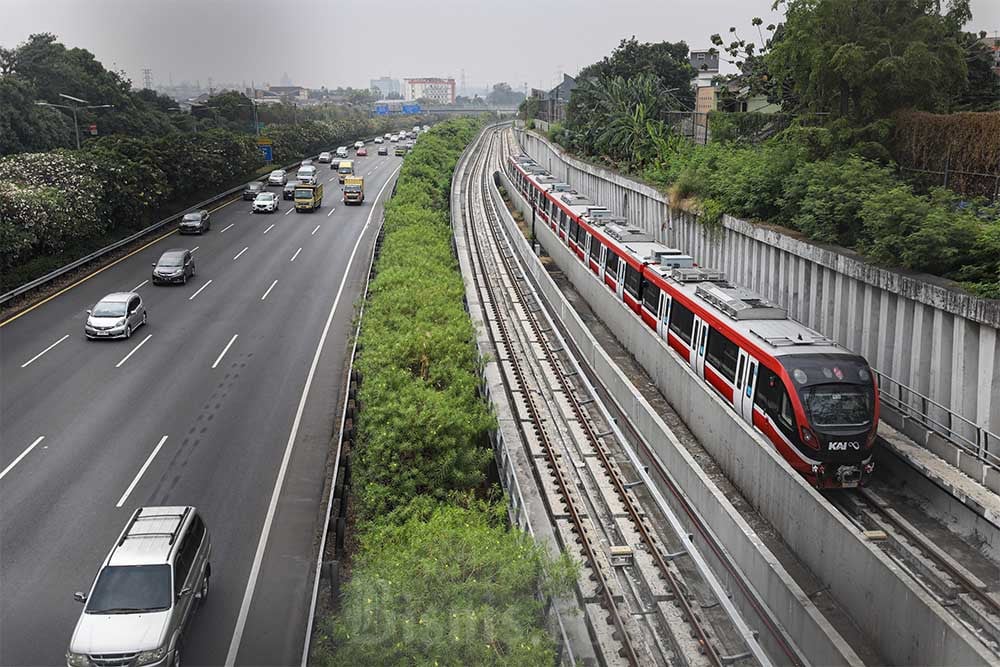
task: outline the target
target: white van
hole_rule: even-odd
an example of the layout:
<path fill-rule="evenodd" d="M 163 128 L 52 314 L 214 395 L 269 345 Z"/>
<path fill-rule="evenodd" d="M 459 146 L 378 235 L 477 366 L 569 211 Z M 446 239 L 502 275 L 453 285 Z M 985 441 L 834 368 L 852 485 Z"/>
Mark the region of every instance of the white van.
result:
<path fill-rule="evenodd" d="M 348 157 L 348 148 L 345 146 L 341 146 L 336 149 L 336 155 L 339 157 L 344 158 Z"/>
<path fill-rule="evenodd" d="M 313 184 L 317 183 L 317 171 L 314 165 L 301 166 L 297 172 L 296 178 L 299 182 Z"/>

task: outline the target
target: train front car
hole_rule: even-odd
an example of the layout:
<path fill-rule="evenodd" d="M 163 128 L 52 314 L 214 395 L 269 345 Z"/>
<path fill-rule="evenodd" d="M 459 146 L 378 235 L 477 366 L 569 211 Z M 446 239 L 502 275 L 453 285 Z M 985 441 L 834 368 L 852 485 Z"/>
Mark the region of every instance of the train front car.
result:
<path fill-rule="evenodd" d="M 784 371 L 782 381 L 793 403 L 795 422 L 799 425 L 794 434 L 800 450 L 806 456 L 817 460 L 801 470 L 818 488 L 849 488 L 863 484 L 874 468 L 873 447 L 877 433 L 879 406 L 876 381 L 867 363 L 862 357 L 851 354 L 817 354 L 802 353 L 777 356 Z M 767 390 L 759 382 L 758 392 Z"/>

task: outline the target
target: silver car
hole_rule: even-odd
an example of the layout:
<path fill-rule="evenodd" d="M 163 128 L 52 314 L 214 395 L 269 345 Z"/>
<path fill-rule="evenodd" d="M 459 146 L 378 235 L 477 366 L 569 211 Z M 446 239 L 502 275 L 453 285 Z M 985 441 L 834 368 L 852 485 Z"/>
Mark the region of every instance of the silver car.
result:
<path fill-rule="evenodd" d="M 283 186 L 287 181 L 287 175 L 285 170 L 279 169 L 271 171 L 268 177 L 268 185 L 279 185 Z"/>
<path fill-rule="evenodd" d="M 109 338 L 130 338 L 135 329 L 147 323 L 147 312 L 139 294 L 132 292 L 111 293 L 104 297 L 91 309 L 86 311 L 88 316 L 85 326 L 85 334 L 88 339 Z"/>
<path fill-rule="evenodd" d="M 86 605 L 76 625 L 66 653 L 67 667 L 179 667 L 183 633 L 198 605 L 206 602 L 209 592 L 211 541 L 205 523 L 194 507 L 174 506 L 170 507 L 146 507 L 136 510 L 104 561 L 88 594 L 77 592 L 73 597 Z"/>

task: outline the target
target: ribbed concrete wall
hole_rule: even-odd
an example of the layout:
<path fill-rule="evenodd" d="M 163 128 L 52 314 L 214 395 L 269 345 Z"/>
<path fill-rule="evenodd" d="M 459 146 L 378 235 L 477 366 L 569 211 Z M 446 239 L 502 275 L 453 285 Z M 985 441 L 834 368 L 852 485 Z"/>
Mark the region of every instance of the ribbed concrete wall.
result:
<path fill-rule="evenodd" d="M 942 280 L 927 275 L 909 275 L 875 266 L 847 250 L 813 244 L 772 229 L 727 216 L 717 230 L 699 224 L 692 215 L 670 209 L 666 195 L 649 186 L 568 156 L 542 137 L 530 132 L 517 132 L 522 146 L 534 159 L 587 196 L 621 214 L 665 244 L 683 249 L 702 265 L 724 270 L 733 281 L 750 287 L 788 309 L 791 316 L 866 357 L 871 365 L 882 373 L 997 434 L 1000 430 L 1000 301 L 976 298 L 950 287 Z"/>

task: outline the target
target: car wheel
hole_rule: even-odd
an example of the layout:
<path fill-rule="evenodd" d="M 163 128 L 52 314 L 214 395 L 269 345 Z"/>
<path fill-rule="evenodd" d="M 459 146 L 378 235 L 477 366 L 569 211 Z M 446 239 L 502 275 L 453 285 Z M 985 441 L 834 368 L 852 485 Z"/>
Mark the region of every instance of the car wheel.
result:
<path fill-rule="evenodd" d="M 182 284 L 185 285 L 186 285 L 188 278 L 188 277 L 185 273 L 182 277 Z"/>
<path fill-rule="evenodd" d="M 191 271 L 191 276 L 193 279 L 194 275 L 195 277 L 196 269 L 193 263 L 192 262 Z"/>
<path fill-rule="evenodd" d="M 126 325 L 124 336 L 128 340 L 131 336 L 132 332 L 131 327 L 130 325 Z"/>
<path fill-rule="evenodd" d="M 148 312 L 144 310 L 142 322 L 141 325 L 146 325 L 148 320 Z"/>

